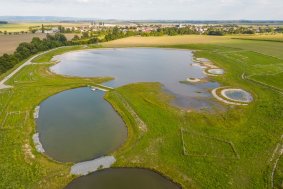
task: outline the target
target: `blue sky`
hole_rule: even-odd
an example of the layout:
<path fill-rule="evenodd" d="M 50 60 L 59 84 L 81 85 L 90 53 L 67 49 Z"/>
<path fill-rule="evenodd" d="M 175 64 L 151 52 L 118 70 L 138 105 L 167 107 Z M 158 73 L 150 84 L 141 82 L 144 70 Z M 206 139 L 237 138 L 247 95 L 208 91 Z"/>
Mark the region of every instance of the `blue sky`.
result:
<path fill-rule="evenodd" d="M 257 19 L 266 20 L 270 19 L 283 20 L 283 0 L 0 0 L 0 16 L 14 15 L 25 16 L 59 16 L 82 17 L 108 19 L 178 19 L 201 20 L 227 20 L 250 19 L 255 20 Z"/>

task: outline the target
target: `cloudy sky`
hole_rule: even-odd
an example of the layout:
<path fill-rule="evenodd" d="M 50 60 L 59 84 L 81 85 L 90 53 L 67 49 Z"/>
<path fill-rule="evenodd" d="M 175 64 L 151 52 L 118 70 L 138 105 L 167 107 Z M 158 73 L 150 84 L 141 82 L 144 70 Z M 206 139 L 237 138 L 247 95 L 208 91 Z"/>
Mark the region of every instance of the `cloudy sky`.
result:
<path fill-rule="evenodd" d="M 201 20 L 211 20 L 218 19 L 223 20 L 234 19 L 262 19 L 266 20 L 270 19 L 283 20 L 283 0 L 0 0 L 0 16 L 7 16 L 11 15 L 24 16 L 62 16 L 109 19 L 178 19 Z"/>

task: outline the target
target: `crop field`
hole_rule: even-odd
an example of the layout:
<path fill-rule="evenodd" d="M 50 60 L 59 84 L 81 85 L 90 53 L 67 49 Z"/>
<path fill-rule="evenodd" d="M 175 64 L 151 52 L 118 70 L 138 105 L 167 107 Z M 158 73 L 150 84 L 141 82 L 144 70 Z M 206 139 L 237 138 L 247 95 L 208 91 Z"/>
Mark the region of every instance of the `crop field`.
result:
<path fill-rule="evenodd" d="M 10 54 L 14 52 L 20 43 L 25 42 L 31 42 L 32 38 L 34 37 L 38 37 L 42 39 L 46 37 L 46 34 L 22 34 L 18 35 L 0 35 L 0 45 L 1 43 L 0 50 L 0 55 L 6 53 Z M 66 34 L 67 39 L 72 39 L 75 34 Z"/>
<path fill-rule="evenodd" d="M 257 35 L 243 35 L 236 37 L 238 36 L 232 36 L 232 38 L 245 39 L 251 40 L 272 41 L 283 42 L 283 34 L 265 34 L 261 35 L 259 34 Z"/>
<path fill-rule="evenodd" d="M 197 35 L 183 35 L 181 36 L 170 36 L 150 37 L 141 37 L 137 36 L 126 38 L 120 39 L 113 41 L 108 42 L 103 45 L 106 47 L 120 47 L 127 46 L 125 47 L 134 46 L 157 46 L 168 45 L 189 44 L 203 44 L 224 43 L 228 42 L 229 38 L 221 36 L 217 36 Z"/>
<path fill-rule="evenodd" d="M 223 47 L 229 47 L 234 48 L 238 50 L 245 50 L 252 51 L 276 57 L 283 59 L 283 52 L 282 54 L 283 43 L 280 42 L 276 43 L 268 41 L 245 40 L 235 39 L 232 38 L 236 38 L 246 37 L 242 35 L 232 36 L 217 36 L 195 35 L 185 35 L 183 36 L 172 36 L 150 37 L 131 37 L 117 40 L 108 42 L 103 45 L 106 47 L 130 47 L 149 46 L 180 45 L 191 44 L 198 45 L 200 44 L 219 45 Z M 277 39 L 283 40 L 283 35 L 275 35 Z M 259 36 L 256 38 L 260 38 Z"/>
<path fill-rule="evenodd" d="M 0 45 L 1 43 L 0 51 L 0 55 L 5 54 L 3 53 L 7 53 L 9 54 L 14 52 L 20 43 L 25 42 L 29 42 L 31 41 L 33 37 L 38 37 L 42 39 L 43 38 L 47 35 L 43 34 L 23 34 L 21 35 L 0 35 Z"/>
<path fill-rule="evenodd" d="M 253 95 L 254 101 L 248 106 L 237 106 L 227 105 L 226 111 L 218 110 L 213 112 L 185 111 L 172 106 L 168 103 L 173 97 L 163 91 L 160 83 L 139 83 L 131 84 L 117 88 L 106 93 L 105 99 L 109 101 L 124 120 L 128 128 L 128 139 L 124 145 L 113 154 L 117 160 L 113 167 L 141 167 L 156 170 L 186 188 L 258 188 L 282 188 L 283 180 L 283 144 L 282 140 L 283 130 L 283 91 L 282 83 L 283 59 L 282 55 L 283 47 L 280 42 L 274 42 L 232 39 L 227 37 L 189 36 L 175 36 L 177 37 L 149 38 L 133 37 L 102 44 L 102 47 L 153 46 L 176 48 L 193 50 L 196 57 L 208 58 L 216 65 L 224 69 L 226 74 L 222 76 L 210 78 L 210 80 L 219 82 L 223 86 L 239 87 L 248 91 Z M 70 164 L 59 164 L 36 152 L 31 137 L 35 132 L 35 124 L 32 116 L 34 109 L 41 101 L 50 96 L 61 91 L 81 86 L 92 85 L 106 81 L 111 78 L 79 78 L 65 77 L 53 74 L 48 71 L 49 64 L 39 64 L 50 61 L 52 56 L 73 50 L 80 50 L 85 47 L 67 47 L 47 53 L 33 60 L 40 63 L 27 66 L 11 79 L 7 84 L 14 85 L 12 89 L 0 91 L 0 105 L 3 111 L 0 115 L 0 124 L 4 123 L 0 130 L 0 188 L 62 188 L 75 177 L 69 174 Z M 265 45 L 276 50 L 269 50 Z"/>
<path fill-rule="evenodd" d="M 29 27 L 38 26 L 42 25 L 39 23 L 9 23 L 7 24 L 0 24 L 0 31 L 4 32 L 5 31 L 10 32 L 14 32 L 29 31 Z"/>
<path fill-rule="evenodd" d="M 66 27 L 70 27 L 83 25 L 87 25 L 90 23 L 66 23 L 48 22 L 29 22 L 27 23 L 16 23 L 0 24 L 0 31 L 4 32 L 5 31 L 10 32 L 14 32 L 29 31 L 29 27 L 41 27 L 42 24 L 47 25 L 52 25 L 56 26 L 60 25 Z"/>

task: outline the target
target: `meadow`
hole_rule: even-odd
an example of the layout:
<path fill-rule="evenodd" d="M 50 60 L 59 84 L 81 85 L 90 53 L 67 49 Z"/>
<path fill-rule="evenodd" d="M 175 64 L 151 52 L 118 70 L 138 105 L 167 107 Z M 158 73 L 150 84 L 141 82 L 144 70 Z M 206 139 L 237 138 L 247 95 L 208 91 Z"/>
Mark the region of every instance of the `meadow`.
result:
<path fill-rule="evenodd" d="M 0 141 L 1 145 L 0 154 L 0 188 L 60 188 L 70 182 L 73 177 L 69 174 L 70 168 L 70 164 L 61 164 L 57 163 L 37 152 L 34 148 L 32 140 L 32 136 L 35 131 L 35 122 L 33 116 L 34 109 L 39 103 L 51 95 L 67 89 L 83 86 L 92 85 L 109 80 L 109 78 L 88 78 L 84 79 L 74 78 L 65 78 L 60 76 L 56 76 L 50 73 L 47 69 L 50 65 L 46 64 L 41 64 L 37 65 L 31 65 L 27 66 L 23 69 L 9 81 L 9 84 L 14 86 L 14 88 L 0 91 L 1 106 L 0 123 Z"/>
<path fill-rule="evenodd" d="M 218 66 L 224 69 L 226 73 L 224 76 L 209 78 L 225 86 L 230 86 L 242 88 L 252 93 L 254 100 L 249 106 L 243 107 L 226 105 L 226 111 L 215 110 L 214 112 L 196 111 L 184 111 L 168 104 L 173 97 L 163 91 L 159 83 L 139 83 L 123 86 L 108 92 L 105 97 L 121 115 L 128 127 L 128 141 L 113 154 L 118 160 L 114 167 L 142 167 L 155 170 L 187 188 L 282 188 L 283 182 L 283 159 L 280 153 L 283 143 L 282 139 L 283 129 L 283 87 L 282 83 L 283 61 L 282 53 L 283 49 L 283 43 L 277 42 L 232 39 L 230 37 L 192 36 L 176 36 L 174 37 L 132 37 L 102 44 L 103 47 L 155 46 L 167 48 L 175 48 L 195 50 L 195 56 L 208 58 Z M 61 188 L 75 178 L 69 174 L 70 164 L 59 164 L 45 156 L 36 152 L 31 137 L 35 132 L 35 124 L 32 114 L 36 105 L 49 96 L 67 89 L 99 83 L 111 78 L 67 78 L 49 73 L 48 68 L 51 64 L 46 64 L 54 55 L 73 50 L 81 50 L 76 47 L 66 47 L 43 55 L 34 60 L 35 64 L 26 67 L 7 83 L 15 88 L 0 91 L 1 107 L 0 121 L 1 125 L 0 132 L 0 188 Z M 138 117 L 142 120 L 143 128 Z"/>
<path fill-rule="evenodd" d="M 133 106 L 137 113 L 146 124 L 148 128 L 148 134 L 133 129 L 133 137 L 140 136 L 132 142 L 127 143 L 125 147 L 115 153 L 115 157 L 120 157 L 116 166 L 135 166 L 146 167 L 160 171 L 182 185 L 185 188 L 273 188 L 282 188 L 282 159 L 279 152 L 275 150 L 277 145 L 282 145 L 282 132 L 283 114 L 282 93 L 272 90 L 267 86 L 276 85 L 282 91 L 282 79 L 272 80 L 267 72 L 281 72 L 283 60 L 255 52 L 239 49 L 215 46 L 199 45 L 179 45 L 170 47 L 186 49 L 203 49 L 196 52 L 196 56 L 209 58 L 217 65 L 224 68 L 227 73 L 224 77 L 214 79 L 225 86 L 240 87 L 251 92 L 256 100 L 247 107 L 237 107 L 229 106 L 228 110 L 224 112 L 205 113 L 181 111 L 168 105 L 170 97 L 161 92 L 160 85 L 144 83 L 128 85 L 116 90 Z M 111 102 L 119 107 L 115 95 L 110 92 L 107 97 Z M 265 85 L 258 84 L 257 75 Z M 236 154 L 233 150 L 229 144 L 233 144 Z M 244 80 L 242 77 L 244 72 L 247 76 Z M 277 160 L 279 164 L 274 169 Z M 121 106 L 121 112 L 125 112 Z M 142 157 L 137 154 L 144 154 Z M 186 133 L 182 134 L 183 129 Z"/>

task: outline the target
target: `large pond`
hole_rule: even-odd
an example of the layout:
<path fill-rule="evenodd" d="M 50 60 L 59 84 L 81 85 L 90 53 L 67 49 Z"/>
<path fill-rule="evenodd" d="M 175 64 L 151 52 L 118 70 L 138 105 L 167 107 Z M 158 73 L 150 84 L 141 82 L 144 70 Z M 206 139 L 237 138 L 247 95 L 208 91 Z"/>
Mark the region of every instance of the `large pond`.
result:
<path fill-rule="evenodd" d="M 90 88 L 85 87 L 62 92 L 49 98 L 40 104 L 39 118 L 37 120 L 37 127 L 42 145 L 45 150 L 47 155 L 61 162 L 78 162 L 93 159 L 108 154 L 116 149 L 126 140 L 127 134 L 127 130 L 121 117 L 117 114 L 109 103 L 103 99 L 104 92 L 100 91 L 93 92 Z"/>
<path fill-rule="evenodd" d="M 96 172 L 86 176 L 81 177 L 75 180 L 68 185 L 65 189 L 94 189 L 92 188 L 99 189 L 137 189 L 179 189 L 180 187 L 162 176 L 152 171 L 144 169 L 126 168 L 118 168 L 114 169 L 108 169 Z"/>
<path fill-rule="evenodd" d="M 214 82 L 209 82 L 197 84 L 182 83 L 188 78 L 202 78 L 207 77 L 202 73 L 202 68 L 190 65 L 193 63 L 192 56 L 192 52 L 187 50 L 148 48 L 121 48 L 117 49 L 104 49 L 88 50 L 72 52 L 57 56 L 55 59 L 62 61 L 50 68 L 52 71 L 58 74 L 73 76 L 87 77 L 104 76 L 110 76 L 116 78 L 104 85 L 116 87 L 131 83 L 140 82 L 159 82 L 163 84 L 166 91 L 172 93 L 176 97 L 173 103 L 181 107 L 200 109 L 215 105 L 213 101 L 210 99 L 211 95 L 207 90 L 218 87 L 218 83 Z"/>

